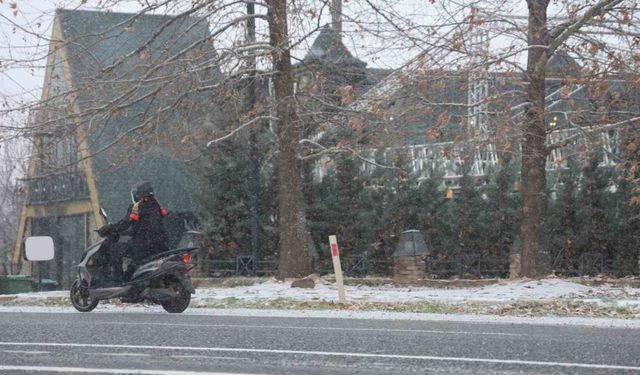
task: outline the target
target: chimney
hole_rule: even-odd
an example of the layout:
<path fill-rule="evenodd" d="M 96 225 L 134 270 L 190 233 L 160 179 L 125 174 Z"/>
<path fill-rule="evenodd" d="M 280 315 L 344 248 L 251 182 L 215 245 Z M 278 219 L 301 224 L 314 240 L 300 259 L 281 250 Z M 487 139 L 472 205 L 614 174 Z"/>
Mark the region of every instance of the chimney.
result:
<path fill-rule="evenodd" d="M 342 34 L 342 0 L 331 0 L 331 7 L 332 27 L 337 33 L 341 38 Z"/>

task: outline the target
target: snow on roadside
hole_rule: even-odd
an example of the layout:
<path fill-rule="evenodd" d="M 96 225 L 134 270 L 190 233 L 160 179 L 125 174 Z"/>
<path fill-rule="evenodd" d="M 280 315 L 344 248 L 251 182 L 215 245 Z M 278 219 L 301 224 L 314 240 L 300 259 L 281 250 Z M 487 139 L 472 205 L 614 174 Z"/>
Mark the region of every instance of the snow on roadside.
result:
<path fill-rule="evenodd" d="M 608 287 L 590 287 L 580 284 L 560 279 L 543 279 L 526 281 L 505 281 L 495 284 L 481 287 L 447 288 L 376 286 L 346 286 L 347 299 L 352 302 L 366 302 L 405 303 L 431 301 L 442 302 L 462 302 L 466 301 L 481 302 L 503 302 L 525 300 L 550 300 L 562 298 L 585 298 L 596 289 L 601 296 L 608 295 L 612 288 Z M 321 279 L 314 289 L 291 288 L 289 283 L 280 283 L 272 281 L 254 285 L 231 288 L 206 288 L 197 290 L 195 301 L 211 301 L 235 298 L 244 301 L 267 300 L 283 298 L 299 301 L 312 301 L 316 300 L 337 302 L 337 287 L 333 284 L 324 283 Z M 640 297 L 640 289 L 636 289 L 634 294 Z"/>
<path fill-rule="evenodd" d="M 602 286 L 592 287 L 561 279 L 551 278 L 538 280 L 519 280 L 513 281 L 505 280 L 491 285 L 478 287 L 445 288 L 423 287 L 397 287 L 392 285 L 378 286 L 346 286 L 347 301 L 354 303 L 409 303 L 430 302 L 453 303 L 473 302 L 490 303 L 507 303 L 521 301 L 552 301 L 561 299 L 636 308 L 640 307 L 640 288 Z M 306 301 L 312 302 L 316 301 L 337 302 L 337 287 L 321 278 L 313 289 L 291 288 L 290 283 L 268 281 L 249 286 L 197 288 L 196 294 L 192 300 L 192 306 L 205 306 L 211 303 L 232 300 L 250 303 L 282 299 L 301 302 Z M 0 295 L 0 307 L 5 300 L 12 304 L 25 305 L 29 304 L 40 305 L 47 301 L 68 298 L 68 291 L 55 291 L 9 295 Z"/>

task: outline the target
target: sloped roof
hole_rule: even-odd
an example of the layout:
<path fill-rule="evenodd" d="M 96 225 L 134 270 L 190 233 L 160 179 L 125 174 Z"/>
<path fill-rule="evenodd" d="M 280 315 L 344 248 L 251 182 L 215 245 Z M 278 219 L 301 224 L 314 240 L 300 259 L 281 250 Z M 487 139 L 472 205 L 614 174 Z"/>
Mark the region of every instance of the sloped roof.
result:
<path fill-rule="evenodd" d="M 573 58 L 567 53 L 563 51 L 557 51 L 549 60 L 546 67 L 547 75 L 548 77 L 555 76 L 565 77 L 568 76 L 576 76 L 581 68 L 574 58 Z"/>
<path fill-rule="evenodd" d="M 210 35 L 207 22 L 204 18 L 71 10 L 58 9 L 56 13 L 61 27 L 71 73 L 86 131 L 100 203 L 113 218 L 124 213 L 129 203 L 129 188 L 140 179 L 152 182 L 160 200 L 169 210 L 192 211 L 197 208 L 192 175 L 182 160 L 185 155 L 179 155 L 181 137 L 200 131 L 217 122 L 216 117 L 223 118 L 223 112 L 209 93 L 186 94 L 197 85 L 221 79 L 219 68 L 199 68 L 216 57 L 209 39 Z M 144 128 L 133 130 L 145 124 Z"/>
<path fill-rule="evenodd" d="M 367 114 L 368 128 L 384 134 L 385 143 L 391 142 L 392 146 L 427 143 L 431 141 L 439 142 L 449 140 L 453 135 L 450 130 L 466 131 L 461 121 L 467 114 L 467 100 L 468 83 L 465 73 L 459 71 L 431 70 L 427 67 L 433 62 L 438 61 L 437 53 L 424 52 L 399 69 L 389 75 L 351 104 L 349 109 Z M 594 102 L 593 88 L 577 85 L 572 85 L 569 97 L 561 89 L 566 78 L 579 76 L 580 67 L 575 60 L 565 53 L 560 52 L 551 58 L 547 66 L 548 72 L 546 88 L 547 102 L 553 111 L 562 112 L 577 111 L 580 118 L 574 117 L 574 122 L 587 124 L 594 119 L 595 106 L 604 106 L 606 100 L 613 100 L 601 95 Z M 491 112 L 501 112 L 511 108 L 515 116 L 523 103 L 523 96 L 516 94 L 523 91 L 523 74 L 491 72 L 488 77 L 489 95 L 502 94 L 499 101 L 489 104 Z M 638 96 L 637 90 L 625 89 L 621 80 L 612 78 L 607 86 L 606 95 L 616 98 L 616 92 L 626 92 L 629 99 Z M 443 129 L 443 119 L 453 126 Z M 437 128 L 438 132 L 429 132 L 429 128 Z M 382 114 L 385 118 L 378 119 L 376 113 Z M 437 139 L 429 139 L 426 135 L 437 136 Z M 391 116 L 396 122 L 389 121 Z M 633 99 L 626 105 L 632 105 Z"/>
<path fill-rule="evenodd" d="M 379 82 L 368 91 L 361 96 L 363 97 L 353 103 L 349 106 L 355 110 L 365 110 L 369 109 L 383 98 L 387 98 L 391 97 L 396 93 L 413 84 L 418 81 L 430 76 L 433 72 L 438 75 L 443 76 L 442 69 L 434 70 L 430 69 L 430 64 L 437 66 L 440 59 L 446 56 L 447 51 L 424 51 L 395 71 L 387 75 Z M 577 73 L 579 66 L 574 59 L 564 52 L 559 52 L 548 61 L 547 69 L 551 72 L 551 76 L 557 76 Z M 450 71 L 450 76 L 460 76 L 463 72 Z M 515 76 L 509 78 L 515 81 L 518 80 Z"/>
<path fill-rule="evenodd" d="M 410 230 L 402 232 L 400 239 L 395 251 L 392 255 L 392 257 L 410 257 L 423 256 L 428 255 L 430 251 L 425 240 L 424 235 L 420 231 L 416 230 Z"/>
<path fill-rule="evenodd" d="M 352 55 L 342 41 L 342 37 L 329 25 L 325 25 L 320 31 L 320 33 L 301 62 L 305 64 L 312 64 L 316 63 L 329 64 L 338 66 L 351 65 L 364 68 L 367 64 Z"/>
<path fill-rule="evenodd" d="M 60 21 L 63 36 L 68 53 L 69 62 L 72 67 L 76 86 L 84 80 L 95 80 L 97 74 L 105 74 L 103 70 L 113 67 L 116 63 L 121 62 L 119 69 L 120 73 L 129 72 L 143 57 L 151 60 L 172 57 L 192 45 L 202 47 L 206 52 L 214 53 L 209 40 L 209 27 L 206 19 L 195 17 L 175 17 L 168 15 L 140 14 L 78 10 L 56 9 L 56 15 Z"/>

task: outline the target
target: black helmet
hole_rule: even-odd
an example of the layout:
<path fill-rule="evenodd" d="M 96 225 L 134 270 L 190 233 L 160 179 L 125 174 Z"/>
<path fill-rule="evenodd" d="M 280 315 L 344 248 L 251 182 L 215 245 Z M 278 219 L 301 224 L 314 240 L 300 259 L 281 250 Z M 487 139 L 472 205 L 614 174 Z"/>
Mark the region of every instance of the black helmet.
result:
<path fill-rule="evenodd" d="M 140 201 L 143 197 L 151 195 L 155 194 L 154 193 L 152 185 L 149 182 L 145 181 L 141 181 L 136 184 L 136 185 L 133 190 L 133 197 L 135 202 Z"/>

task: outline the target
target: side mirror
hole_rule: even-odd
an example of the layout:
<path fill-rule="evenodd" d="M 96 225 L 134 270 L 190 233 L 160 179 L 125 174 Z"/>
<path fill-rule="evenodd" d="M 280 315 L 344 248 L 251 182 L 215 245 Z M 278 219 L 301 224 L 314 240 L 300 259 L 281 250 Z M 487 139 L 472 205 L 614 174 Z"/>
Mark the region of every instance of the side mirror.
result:
<path fill-rule="evenodd" d="M 105 212 L 104 208 L 100 207 L 100 211 L 99 211 L 101 215 L 105 220 L 106 222 L 108 218 L 106 211 Z"/>
<path fill-rule="evenodd" d="M 30 261 L 46 261 L 50 260 L 54 258 L 54 247 L 53 238 L 46 236 L 35 236 L 33 237 L 27 237 L 25 240 L 25 258 Z"/>

